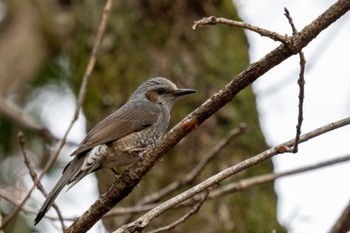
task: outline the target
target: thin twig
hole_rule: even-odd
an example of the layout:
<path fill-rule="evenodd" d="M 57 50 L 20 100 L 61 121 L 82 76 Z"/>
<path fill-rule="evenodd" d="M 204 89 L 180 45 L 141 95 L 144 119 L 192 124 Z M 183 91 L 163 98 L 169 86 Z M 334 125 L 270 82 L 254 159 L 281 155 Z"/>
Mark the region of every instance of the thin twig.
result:
<path fill-rule="evenodd" d="M 12 204 L 16 206 L 19 206 L 21 203 L 15 200 L 15 198 L 11 195 L 2 190 L 0 190 L 0 197 Z M 36 215 L 38 210 L 24 206 L 23 206 L 19 209 L 26 214 L 31 214 Z M 48 214 L 43 217 L 52 220 L 60 220 L 58 217 L 52 216 L 49 214 Z M 67 221 L 73 221 L 77 218 L 75 217 L 71 217 L 69 218 L 65 218 L 62 220 Z"/>
<path fill-rule="evenodd" d="M 194 22 L 193 27 L 192 25 L 193 30 L 196 30 L 197 28 L 198 27 L 206 25 L 210 25 L 223 24 L 231 26 L 235 26 L 247 29 L 257 33 L 261 35 L 262 36 L 270 38 L 275 41 L 279 41 L 285 44 L 287 43 L 287 41 L 288 37 L 269 30 L 265 29 L 246 23 L 238 21 L 231 20 L 224 18 L 218 18 L 214 16 L 209 16 L 211 17 L 205 17 L 200 20 Z"/>
<path fill-rule="evenodd" d="M 148 233 L 156 233 L 160 232 L 169 231 L 175 228 L 179 225 L 185 221 L 190 217 L 199 211 L 199 210 L 207 198 L 209 193 L 209 190 L 206 190 L 208 191 L 204 193 L 200 199 L 200 201 L 196 203 L 192 209 L 186 214 L 179 219 L 168 225 L 151 231 Z"/>
<path fill-rule="evenodd" d="M 182 202 L 191 198 L 201 192 L 219 183 L 225 179 L 234 175 L 246 169 L 264 161 L 278 154 L 288 152 L 288 148 L 293 145 L 295 140 L 293 139 L 273 148 L 271 148 L 257 155 L 243 161 L 218 173 L 211 177 L 205 180 L 199 184 L 172 198 L 153 209 L 134 221 L 128 224 L 122 226 L 112 233 L 131 232 L 143 229 L 155 218 L 167 210 L 177 205 Z M 331 123 L 305 134 L 300 137 L 300 143 L 307 141 L 320 135 L 346 125 L 350 124 L 350 117 L 339 121 Z"/>
<path fill-rule="evenodd" d="M 304 76 L 305 70 L 306 60 L 303 52 L 302 49 L 299 53 L 300 64 L 300 68 L 299 77 L 297 82 L 299 86 L 299 93 L 298 118 L 298 122 L 296 127 L 296 131 L 295 142 L 293 146 L 292 151 L 293 153 L 297 153 L 298 151 L 299 138 L 301 134 L 301 128 L 303 120 L 303 112 L 304 94 L 304 90 L 305 80 Z M 297 30 L 293 22 L 293 20 L 287 8 L 284 8 L 285 12 L 284 16 L 285 15 L 292 29 L 293 35 L 297 34 Z"/>
<path fill-rule="evenodd" d="M 68 135 L 74 124 L 78 118 L 80 110 L 84 101 L 86 94 L 87 84 L 90 76 L 95 64 L 96 59 L 96 55 L 98 50 L 105 30 L 106 24 L 112 4 L 112 0 L 107 0 L 104 9 L 101 21 L 99 26 L 94 44 L 92 51 L 83 79 L 80 89 L 74 114 L 70 124 L 65 133 L 63 138 L 61 139 L 57 148 L 52 154 L 42 170 L 38 178 L 22 201 L 21 207 L 23 206 L 30 196 L 32 192 L 38 184 L 41 179 L 48 171 L 56 160 L 60 152 L 65 144 Z M 19 205 L 12 210 L 8 216 L 15 215 L 20 209 Z M 9 220 L 8 221 L 7 215 L 3 222 L 3 223 L 0 227 L 1 230 L 8 224 Z"/>
<path fill-rule="evenodd" d="M 27 167 L 29 171 L 29 173 L 34 183 L 38 183 L 36 187 L 43 193 L 45 197 L 47 197 L 47 193 L 43 186 L 38 178 L 30 159 L 29 158 L 25 149 L 25 139 L 23 133 L 20 131 L 17 136 L 18 136 L 18 139 L 21 151 L 24 158 L 24 162 Z M 53 205 L 53 206 L 56 211 L 60 221 L 62 229 L 63 232 L 65 228 L 65 227 L 63 218 L 61 212 L 56 204 Z M 22 208 L 24 204 L 23 202 L 19 205 L 23 205 L 21 206 Z"/>

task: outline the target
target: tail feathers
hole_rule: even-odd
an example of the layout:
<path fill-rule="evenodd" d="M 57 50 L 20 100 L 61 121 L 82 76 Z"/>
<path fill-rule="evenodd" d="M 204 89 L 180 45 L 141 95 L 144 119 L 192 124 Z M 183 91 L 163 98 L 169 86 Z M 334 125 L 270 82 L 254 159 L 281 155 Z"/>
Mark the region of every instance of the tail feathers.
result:
<path fill-rule="evenodd" d="M 38 213 L 34 221 L 34 225 L 36 225 L 42 219 L 53 204 L 58 195 L 66 185 L 70 183 L 73 179 L 74 181 L 74 176 L 76 176 L 76 174 L 80 169 L 80 168 L 79 164 L 74 163 L 70 163 L 65 169 L 63 174 L 59 181 L 57 183 L 49 194 L 46 200 L 43 204 Z"/>

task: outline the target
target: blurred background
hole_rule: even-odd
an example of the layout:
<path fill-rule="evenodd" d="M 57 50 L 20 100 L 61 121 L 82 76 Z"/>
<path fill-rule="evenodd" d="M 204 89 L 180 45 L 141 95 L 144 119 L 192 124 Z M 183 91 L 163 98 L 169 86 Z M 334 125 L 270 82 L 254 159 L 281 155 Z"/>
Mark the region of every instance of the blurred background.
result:
<path fill-rule="evenodd" d="M 283 14 L 284 5 L 290 10 L 296 25 L 300 29 L 330 6 L 332 1 L 263 1 L 167 1 L 114 1 L 102 43 L 98 53 L 96 65 L 87 88 L 87 96 L 78 120 L 68 137 L 69 142 L 50 171 L 41 181 L 48 192 L 58 179 L 72 152 L 93 125 L 123 104 L 137 86 L 149 77 L 165 76 L 181 87 L 195 88 L 199 93 L 182 99 L 175 104 L 172 112 L 171 127 L 221 88 L 250 63 L 258 59 L 279 44 L 234 27 L 220 26 L 205 27 L 192 31 L 193 21 L 212 15 L 248 22 L 283 34 L 292 32 Z M 19 147 L 17 133 L 23 131 L 26 142 L 25 147 L 38 173 L 46 163 L 51 153 L 66 130 L 72 118 L 83 74 L 86 68 L 102 13 L 105 1 L 35 0 L 0 1 L 0 211 L 3 221 L 14 205 L 5 196 L 17 204 L 33 185 Z M 168 154 L 162 162 L 158 163 L 126 199 L 117 206 L 132 206 L 141 198 L 184 176 L 232 129 L 243 123 L 247 124 L 249 130 L 231 142 L 201 174 L 195 182 L 202 180 L 244 159 L 252 156 L 268 148 L 266 140 L 271 147 L 293 137 L 297 118 L 297 78 L 299 70 L 297 57 L 286 62 L 288 66 L 273 70 L 257 81 L 254 90 L 248 88 L 187 137 Z M 342 181 L 349 168 L 348 163 L 332 170 L 322 169 L 321 173 L 305 174 L 266 184 L 205 203 L 199 212 L 172 232 L 270 232 L 274 229 L 278 232 L 314 232 L 327 232 L 349 200 L 350 189 Z M 349 70 L 339 71 L 346 59 L 339 58 L 350 54 L 349 47 L 344 45 L 348 40 L 349 16 L 345 16 L 321 36 L 305 50 L 307 60 L 305 118 L 304 132 L 349 115 L 349 102 L 345 94 L 349 92 Z M 255 175 L 284 170 L 320 159 L 340 155 L 349 151 L 346 147 L 348 131 L 342 129 L 340 134 L 332 133 L 331 138 L 321 137 L 325 141 L 310 143 L 310 149 L 302 146 L 299 154 L 282 156 L 274 161 L 267 161 L 223 182 L 224 184 Z M 114 181 L 114 177 L 110 171 L 101 171 L 87 177 L 67 193 L 62 192 L 57 201 L 63 216 L 68 218 L 80 216 Z M 4 227 L 4 232 L 61 232 L 59 222 L 45 219 L 34 228 L 32 223 L 35 214 L 20 212 Z M 131 217 L 118 216 L 106 219 L 96 225 L 91 232 L 109 232 Z M 149 229 L 165 225 L 186 213 L 190 209 L 181 209 L 167 212 L 151 224 Z M 26 209 L 37 210 L 45 199 L 37 189 L 26 204 Z M 325 220 L 316 214 L 326 207 L 328 215 Z M 333 54 L 323 55 L 342 43 L 343 47 Z M 328 68 L 312 75 L 319 67 Z M 259 119 L 266 137 L 265 141 L 259 124 Z M 322 61 L 331 56 L 333 63 Z M 50 211 L 49 216 L 56 216 L 55 211 Z M 312 9 L 307 16 L 304 9 Z M 330 89 L 338 92 L 332 95 Z M 330 174 L 339 175 L 331 178 Z M 313 176 L 313 180 L 305 178 Z"/>

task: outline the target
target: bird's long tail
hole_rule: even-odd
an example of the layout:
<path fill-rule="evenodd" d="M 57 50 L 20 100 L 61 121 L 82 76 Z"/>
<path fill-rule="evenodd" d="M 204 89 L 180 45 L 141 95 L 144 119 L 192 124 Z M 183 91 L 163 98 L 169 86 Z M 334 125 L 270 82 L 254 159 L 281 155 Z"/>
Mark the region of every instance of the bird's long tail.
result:
<path fill-rule="evenodd" d="M 42 219 L 53 204 L 58 195 L 66 185 L 74 181 L 75 177 L 79 171 L 81 169 L 80 168 L 79 164 L 81 159 L 76 159 L 77 157 L 67 165 L 63 172 L 62 176 L 54 187 L 48 195 L 46 200 L 43 204 L 38 213 L 34 221 L 34 225 L 35 225 Z"/>

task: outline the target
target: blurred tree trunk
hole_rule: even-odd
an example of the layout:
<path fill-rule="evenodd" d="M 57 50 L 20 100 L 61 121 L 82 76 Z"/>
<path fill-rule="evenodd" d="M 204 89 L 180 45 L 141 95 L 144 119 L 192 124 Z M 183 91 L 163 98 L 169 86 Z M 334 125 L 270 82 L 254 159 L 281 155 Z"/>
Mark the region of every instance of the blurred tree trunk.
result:
<path fill-rule="evenodd" d="M 238 20 L 238 16 L 231 1 L 135 1 L 116 1 L 109 20 L 109 25 L 99 54 L 97 67 L 89 84 L 89 91 L 84 107 L 89 123 L 89 128 L 126 101 L 132 91 L 146 78 L 158 76 L 168 77 L 178 85 L 198 89 L 198 94 L 179 100 L 172 112 L 172 125 L 183 117 L 248 65 L 248 44 L 242 29 L 219 26 L 192 31 L 192 22 L 204 16 L 215 15 Z M 201 179 L 243 159 L 253 155 L 267 148 L 259 126 L 254 95 L 250 88 L 239 95 L 233 103 L 227 106 L 198 129 L 178 146 L 141 182 L 140 186 L 122 204 L 127 206 L 136 203 L 138 199 L 159 189 L 190 171 L 201 159 L 206 151 L 212 147 L 232 128 L 243 122 L 248 123 L 249 131 L 230 144 L 214 163 L 205 170 Z M 223 232 L 227 231 L 240 232 L 270 232 L 273 228 L 280 232 L 284 232 L 276 219 L 276 196 L 274 195 L 273 184 L 267 184 L 205 204 L 197 214 L 180 227 L 174 232 Z M 98 25 L 103 3 L 95 0 L 84 3 L 72 3 L 80 21 L 76 38 L 70 52 L 74 76 L 80 78 L 91 49 L 92 40 L 90 40 L 95 30 L 91 25 Z M 100 192 L 104 192 L 115 179 L 110 171 L 98 172 Z M 238 177 L 251 176 L 273 171 L 271 161 L 261 166 L 249 170 Z M 182 210 L 167 213 L 152 224 L 162 226 L 186 211 Z M 122 217 L 104 219 L 105 226 L 111 231 L 124 221 Z M 78 91 L 80 80 L 75 82 L 74 88 Z"/>

